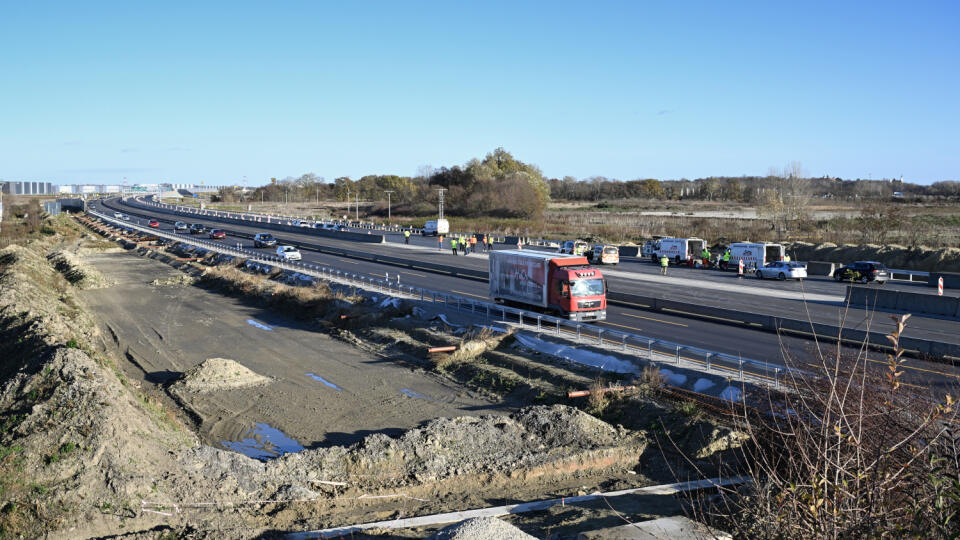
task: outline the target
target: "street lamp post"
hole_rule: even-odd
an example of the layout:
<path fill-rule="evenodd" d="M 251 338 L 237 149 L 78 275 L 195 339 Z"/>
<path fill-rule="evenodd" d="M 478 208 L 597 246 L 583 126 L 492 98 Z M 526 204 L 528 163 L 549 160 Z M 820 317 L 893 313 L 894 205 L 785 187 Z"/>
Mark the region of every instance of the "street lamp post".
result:
<path fill-rule="evenodd" d="M 390 190 L 385 190 L 386 195 L 387 193 L 388 199 L 388 222 L 390 221 L 392 217 L 391 210 L 391 194 L 396 191 Z"/>

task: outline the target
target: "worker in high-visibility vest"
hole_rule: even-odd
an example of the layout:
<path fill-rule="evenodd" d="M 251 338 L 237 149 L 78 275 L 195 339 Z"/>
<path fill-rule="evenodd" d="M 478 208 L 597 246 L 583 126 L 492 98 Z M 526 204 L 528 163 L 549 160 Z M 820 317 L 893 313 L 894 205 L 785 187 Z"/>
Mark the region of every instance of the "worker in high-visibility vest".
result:
<path fill-rule="evenodd" d="M 784 258 L 784 262 L 791 262 L 791 257 L 787 254 L 785 254 Z"/>
<path fill-rule="evenodd" d="M 701 252 L 701 256 L 702 262 L 704 268 L 708 268 L 709 266 L 710 258 L 710 254 L 709 250 L 705 247 L 704 247 Z"/>
<path fill-rule="evenodd" d="M 405 230 L 404 232 L 404 236 L 405 244 L 409 244 L 410 234 L 411 234 L 409 230 Z"/>
<path fill-rule="evenodd" d="M 452 252 L 452 254 L 456 256 L 458 253 L 457 254 L 458 246 L 458 240 L 456 236 L 452 236 L 450 240 Z"/>
<path fill-rule="evenodd" d="M 442 250 L 442 246 L 443 240 L 444 239 L 443 235 L 438 235 L 438 250 Z"/>
<path fill-rule="evenodd" d="M 660 273 L 662 275 L 667 275 L 667 271 L 669 263 L 668 257 L 664 253 L 660 258 L 660 266 L 661 264 Z"/>
<path fill-rule="evenodd" d="M 728 248 L 723 255 L 723 264 L 722 266 L 724 271 L 728 270 L 729 262 L 731 257 L 731 253 L 729 249 Z"/>

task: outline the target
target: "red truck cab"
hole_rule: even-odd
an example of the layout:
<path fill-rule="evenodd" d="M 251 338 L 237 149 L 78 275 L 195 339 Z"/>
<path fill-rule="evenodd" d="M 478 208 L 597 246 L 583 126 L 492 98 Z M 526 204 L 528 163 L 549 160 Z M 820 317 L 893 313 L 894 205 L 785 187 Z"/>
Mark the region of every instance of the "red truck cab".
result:
<path fill-rule="evenodd" d="M 589 265 L 585 257 L 573 257 L 575 258 L 554 259 L 550 261 L 548 296 L 550 307 L 561 312 L 572 320 L 604 320 L 606 316 L 606 291 L 605 280 L 600 270 Z"/>

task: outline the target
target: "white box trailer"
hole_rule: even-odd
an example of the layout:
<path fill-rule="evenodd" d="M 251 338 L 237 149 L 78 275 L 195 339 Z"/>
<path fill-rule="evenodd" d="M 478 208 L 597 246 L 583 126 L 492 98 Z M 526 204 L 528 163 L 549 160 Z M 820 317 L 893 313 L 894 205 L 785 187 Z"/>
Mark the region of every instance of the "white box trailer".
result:
<path fill-rule="evenodd" d="M 731 251 L 730 263 L 730 267 L 735 269 L 739 266 L 739 261 L 742 260 L 745 268 L 759 268 L 765 266 L 768 262 L 780 261 L 784 259 L 785 249 L 783 245 L 774 243 L 756 243 L 742 242 L 732 244 L 727 248 Z"/>
<path fill-rule="evenodd" d="M 533 251 L 495 250 L 490 252 L 489 261 L 490 270 L 489 275 L 490 297 L 494 299 L 502 299 L 534 305 L 544 308 L 548 307 L 548 297 L 547 284 L 550 261 L 565 255 Z"/>
<path fill-rule="evenodd" d="M 703 239 L 695 238 L 663 238 L 658 240 L 651 258 L 654 263 L 658 263 L 661 256 L 666 255 L 670 262 L 677 264 L 685 262 L 692 256 L 698 259 L 706 243 Z"/>

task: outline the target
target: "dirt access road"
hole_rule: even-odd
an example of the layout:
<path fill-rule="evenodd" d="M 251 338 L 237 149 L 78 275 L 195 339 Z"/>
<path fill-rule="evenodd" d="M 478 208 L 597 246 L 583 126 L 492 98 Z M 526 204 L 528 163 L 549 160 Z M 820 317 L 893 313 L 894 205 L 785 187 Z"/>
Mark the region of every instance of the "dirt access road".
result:
<path fill-rule="evenodd" d="M 216 447 L 229 448 L 263 459 L 275 453 L 322 446 L 349 445 L 376 431 L 393 436 L 433 418 L 483 414 L 503 410 L 463 388 L 422 371 L 412 370 L 311 329 L 311 322 L 294 320 L 244 304 L 242 300 L 177 283 L 185 274 L 157 261 L 124 252 L 91 255 L 87 260 L 115 283 L 112 287 L 84 292 L 85 301 L 104 326 L 104 334 L 130 361 L 126 375 L 148 389 L 152 384 L 165 399 L 171 399 L 158 390 L 207 358 L 229 358 L 258 374 L 273 379 L 269 384 L 227 391 L 181 394 L 203 441 Z"/>

